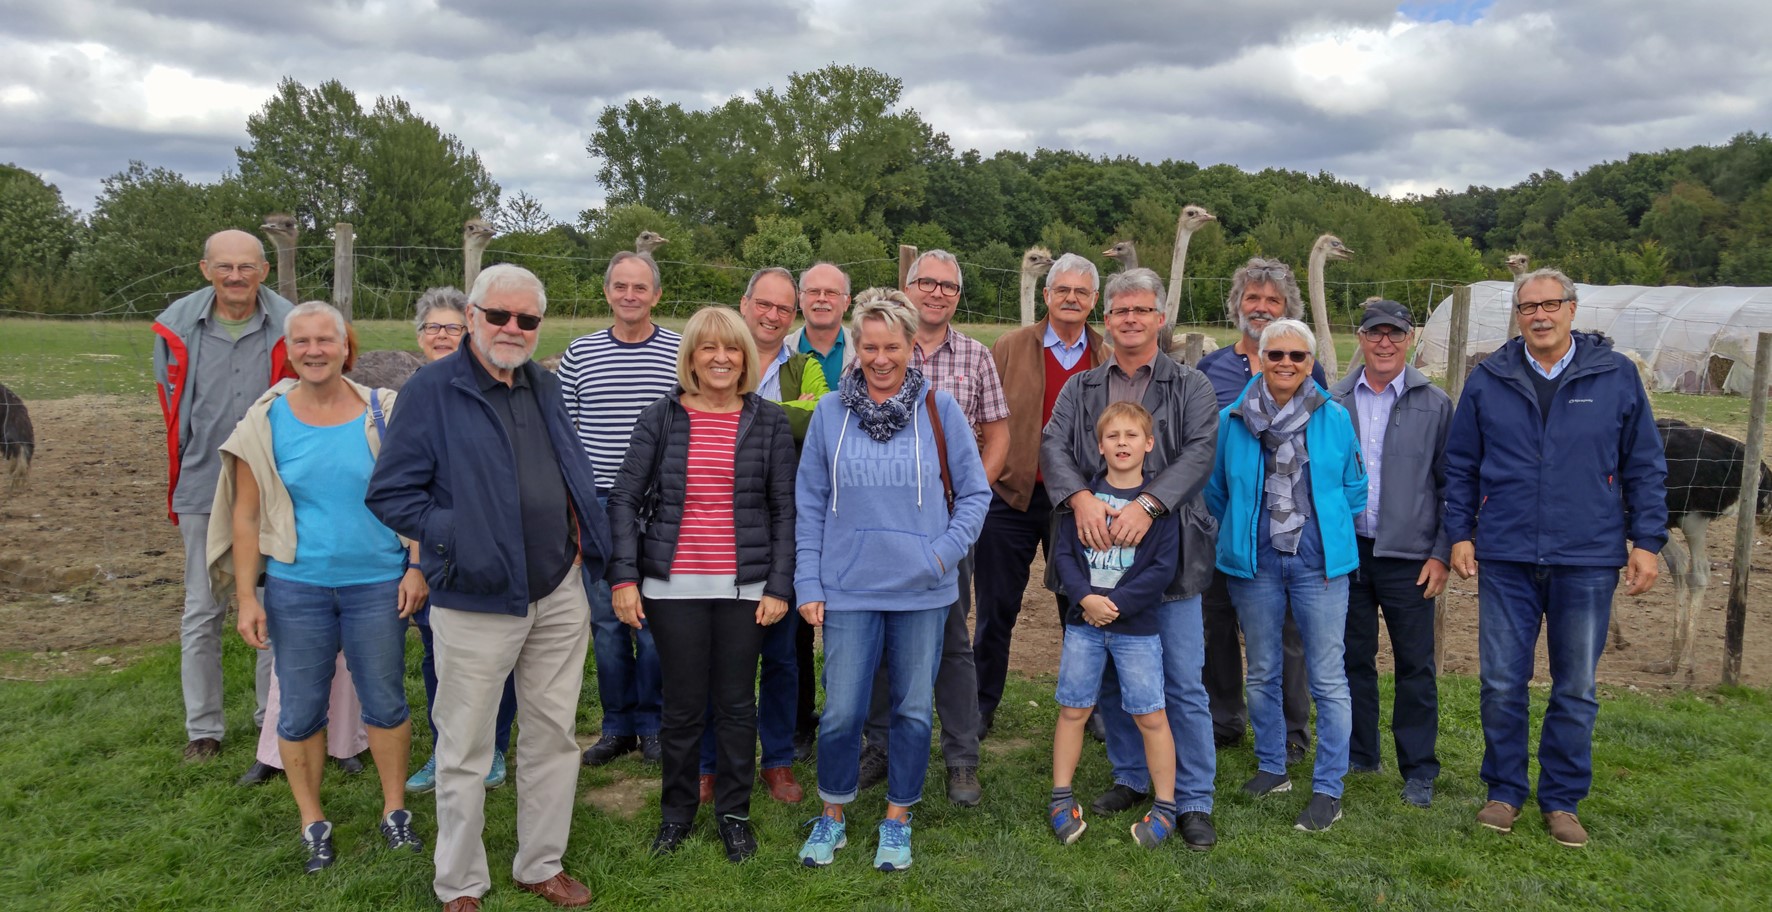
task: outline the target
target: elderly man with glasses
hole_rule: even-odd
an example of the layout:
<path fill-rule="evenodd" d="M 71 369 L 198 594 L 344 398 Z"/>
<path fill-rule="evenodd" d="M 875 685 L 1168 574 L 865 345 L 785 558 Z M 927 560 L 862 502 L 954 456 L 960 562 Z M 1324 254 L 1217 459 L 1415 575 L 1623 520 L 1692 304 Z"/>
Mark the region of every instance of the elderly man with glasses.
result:
<path fill-rule="evenodd" d="M 1453 569 L 1463 578 L 1479 575 L 1480 710 L 1485 746 L 1481 772 L 1489 800 L 1476 816 L 1481 827 L 1508 834 L 1528 796 L 1529 689 L 1540 626 L 1544 628 L 1552 682 L 1538 752 L 1537 802 L 1552 840 L 1569 847 L 1585 846 L 1589 836 L 1575 813 L 1592 783 L 1592 734 L 1598 710 L 1595 676 L 1622 567 L 1628 595 L 1646 593 L 1658 575 L 1657 556 L 1667 539 L 1666 462 L 1647 395 L 1630 361 L 1602 334 L 1571 331 L 1577 310 L 1576 285 L 1557 269 L 1528 272 L 1514 285 L 1513 298 L 1520 337 L 1506 343 L 1474 369 L 1458 404 L 1445 454 L 1447 482 L 1444 523 Z"/>
<path fill-rule="evenodd" d="M 1157 612 L 1163 654 L 1165 709 L 1176 751 L 1174 795 L 1179 833 L 1188 849 L 1205 852 L 1217 842 L 1211 817 L 1216 766 L 1210 712 L 1202 680 L 1203 636 L 1201 593 L 1211 581 L 1217 528 L 1206 512 L 1203 491 L 1214 464 L 1218 418 L 1212 386 L 1202 373 L 1159 353 L 1159 338 L 1165 327 L 1163 282 L 1151 269 L 1135 269 L 1116 274 L 1105 287 L 1106 323 L 1113 346 L 1111 358 L 1065 382 L 1042 433 L 1040 469 L 1051 504 L 1073 509 L 1080 542 L 1099 551 L 1115 545 L 1137 545 L 1156 517 L 1172 511 L 1180 515 L 1182 554 Z M 1134 502 L 1116 512 L 1094 495 L 1089 483 L 1106 466 L 1095 436 L 1095 421 L 1110 402 L 1137 401 L 1154 417 L 1155 445 L 1146 458 L 1147 485 Z M 1099 710 L 1106 718 L 1108 752 L 1115 784 L 1091 804 L 1102 815 L 1124 811 L 1147 798 L 1151 783 L 1138 726 L 1121 707 L 1118 679 L 1111 674 L 1104 678 Z"/>

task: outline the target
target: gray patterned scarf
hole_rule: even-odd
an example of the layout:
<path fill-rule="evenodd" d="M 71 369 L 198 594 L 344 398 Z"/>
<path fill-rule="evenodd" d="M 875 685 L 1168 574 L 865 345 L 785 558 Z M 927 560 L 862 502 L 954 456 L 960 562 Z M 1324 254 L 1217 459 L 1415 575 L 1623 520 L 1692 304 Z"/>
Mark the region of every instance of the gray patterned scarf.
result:
<path fill-rule="evenodd" d="M 1311 415 L 1324 399 L 1314 384 L 1307 384 L 1282 407 L 1275 402 L 1264 379 L 1256 383 L 1245 398 L 1241 409 L 1244 424 L 1262 443 L 1266 469 L 1264 491 L 1265 506 L 1269 509 L 1268 531 L 1275 551 L 1296 555 L 1304 524 L 1309 518 L 1309 505 L 1299 502 L 1295 494 L 1309 460 L 1303 433 Z"/>
<path fill-rule="evenodd" d="M 869 395 L 861 367 L 857 367 L 841 376 L 838 389 L 840 401 L 858 416 L 860 426 L 873 440 L 884 443 L 909 423 L 916 403 L 924 389 L 924 375 L 916 368 L 907 368 L 900 390 L 885 402 L 876 404 Z"/>

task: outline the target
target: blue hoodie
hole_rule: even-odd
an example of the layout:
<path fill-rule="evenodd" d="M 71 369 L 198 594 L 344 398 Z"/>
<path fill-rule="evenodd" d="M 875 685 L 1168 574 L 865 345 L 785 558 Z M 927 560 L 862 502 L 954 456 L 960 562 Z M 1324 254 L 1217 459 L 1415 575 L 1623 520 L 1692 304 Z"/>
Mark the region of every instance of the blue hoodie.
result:
<path fill-rule="evenodd" d="M 958 600 L 958 565 L 980 533 L 991 496 L 973 432 L 955 399 L 940 390 L 934 395 L 947 443 L 949 467 L 956 498 L 951 518 L 946 510 L 937 442 L 919 389 L 910 423 L 885 443 L 874 442 L 834 391 L 820 398 L 807 432 L 797 474 L 795 591 L 799 604 L 824 601 L 826 611 L 904 611 L 948 607 Z"/>
<path fill-rule="evenodd" d="M 1444 456 L 1447 478 L 1444 529 L 1452 543 L 1474 540 L 1477 559 L 1545 564 L 1621 568 L 1627 559 L 1626 541 L 1655 554 L 1667 541 L 1666 462 L 1647 396 L 1632 364 L 1602 334 L 1574 332 L 1574 358 L 1565 369 L 1546 421 L 1541 416 L 1521 338 L 1506 343 L 1473 370 L 1455 412 Z"/>

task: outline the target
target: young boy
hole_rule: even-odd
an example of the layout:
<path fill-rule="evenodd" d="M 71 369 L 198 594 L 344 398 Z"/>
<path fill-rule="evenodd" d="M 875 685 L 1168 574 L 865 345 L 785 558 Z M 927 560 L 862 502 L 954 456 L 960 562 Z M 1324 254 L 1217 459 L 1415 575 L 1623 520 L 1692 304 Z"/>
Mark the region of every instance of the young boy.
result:
<path fill-rule="evenodd" d="M 1074 517 L 1068 511 L 1062 516 L 1054 547 L 1054 560 L 1063 593 L 1071 600 L 1063 646 L 1056 699 L 1060 706 L 1053 747 L 1054 781 L 1048 818 L 1059 841 L 1073 844 L 1086 827 L 1071 787 L 1088 719 L 1098 696 L 1106 660 L 1111 656 L 1120 681 L 1122 704 L 1141 729 L 1155 800 L 1151 811 L 1130 829 L 1140 846 L 1155 847 L 1175 828 L 1174 778 L 1175 752 L 1165 712 L 1164 671 L 1156 611 L 1179 558 L 1179 522 L 1172 512 L 1156 518 L 1139 544 L 1096 550 L 1081 545 Z M 1104 409 L 1095 425 L 1099 451 L 1106 460 L 1107 470 L 1093 482 L 1090 489 L 1114 511 L 1140 509 L 1133 503 L 1145 484 L 1144 461 L 1154 444 L 1151 414 L 1135 402 L 1116 402 Z"/>

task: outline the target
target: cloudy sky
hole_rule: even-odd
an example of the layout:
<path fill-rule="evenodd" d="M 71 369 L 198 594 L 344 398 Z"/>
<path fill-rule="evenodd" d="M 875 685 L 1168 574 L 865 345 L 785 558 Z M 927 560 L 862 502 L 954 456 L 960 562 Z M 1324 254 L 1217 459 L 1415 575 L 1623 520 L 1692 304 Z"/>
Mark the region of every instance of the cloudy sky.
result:
<path fill-rule="evenodd" d="M 876 67 L 904 80 L 906 102 L 962 150 L 1069 148 L 1090 153 L 1330 172 L 1387 194 L 1512 183 L 1546 167 L 1568 172 L 1636 151 L 1724 141 L 1737 132 L 1772 130 L 1772 7 L 1761 0 L 1695 0 L 1679 5 L 1621 0 L 1378 2 L 1371 0 L 1116 0 L 1070 4 L 1035 0 L 636 0 L 559 3 L 542 0 L 373 0 L 365 2 L 194 0 L 0 0 L 0 159 L 40 172 L 77 208 L 90 209 L 101 179 L 138 159 L 206 181 L 233 167 L 246 121 L 287 74 L 311 86 L 336 77 L 368 104 L 393 93 L 476 149 L 507 193 L 526 189 L 563 221 L 602 197 L 584 143 L 602 107 L 641 95 L 703 108 L 833 62 Z"/>

